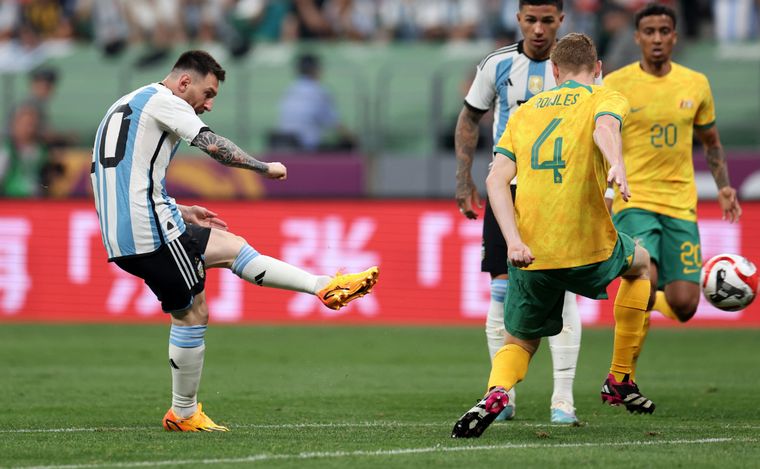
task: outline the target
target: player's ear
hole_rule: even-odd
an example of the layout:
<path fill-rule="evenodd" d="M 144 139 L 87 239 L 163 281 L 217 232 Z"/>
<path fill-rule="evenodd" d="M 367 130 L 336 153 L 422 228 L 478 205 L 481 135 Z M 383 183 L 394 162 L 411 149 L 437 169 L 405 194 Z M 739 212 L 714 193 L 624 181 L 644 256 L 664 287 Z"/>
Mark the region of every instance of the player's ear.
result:
<path fill-rule="evenodd" d="M 178 87 L 179 91 L 183 92 L 187 90 L 188 86 L 192 83 L 192 79 L 189 74 L 185 73 L 182 73 L 179 78 L 178 83 Z"/>
<path fill-rule="evenodd" d="M 638 29 L 634 31 L 634 39 L 636 44 L 640 46 L 641 45 L 640 40 L 640 34 L 638 30 Z"/>
<path fill-rule="evenodd" d="M 560 13 L 559 18 L 559 24 L 561 25 L 563 21 L 565 16 L 564 13 Z"/>
<path fill-rule="evenodd" d="M 557 64 L 553 62 L 552 63 L 552 72 L 555 79 L 555 83 L 560 84 L 559 81 L 559 68 Z"/>
<path fill-rule="evenodd" d="M 601 60 L 597 60 L 594 72 L 594 78 L 597 79 L 600 77 L 602 69 L 602 62 Z"/>

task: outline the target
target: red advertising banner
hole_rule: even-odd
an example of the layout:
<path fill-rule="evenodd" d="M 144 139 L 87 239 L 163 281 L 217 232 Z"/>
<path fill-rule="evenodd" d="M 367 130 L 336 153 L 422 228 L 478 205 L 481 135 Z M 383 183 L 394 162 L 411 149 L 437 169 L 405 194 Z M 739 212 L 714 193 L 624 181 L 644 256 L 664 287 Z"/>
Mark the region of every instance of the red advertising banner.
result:
<path fill-rule="evenodd" d="M 206 281 L 212 322 L 260 322 L 384 324 L 482 324 L 489 305 L 489 277 L 479 271 L 481 248 L 481 222 L 463 219 L 452 201 L 290 200 L 286 201 L 218 202 L 201 203 L 220 214 L 233 232 L 246 238 L 254 249 L 316 273 L 333 274 L 336 270 L 357 271 L 372 265 L 380 265 L 380 280 L 372 294 L 339 311 L 329 310 L 310 295 L 264 288 L 248 284 L 225 269 L 211 269 Z M 94 208 L 89 201 L 4 201 L 0 201 L 0 321 L 167 321 L 151 291 L 140 280 L 107 263 Z M 758 264 L 760 260 L 760 203 L 744 203 L 742 222 L 733 225 L 723 221 L 716 203 L 703 203 L 699 208 L 703 258 L 724 252 L 741 254 Z M 739 327 L 760 326 L 760 300 L 744 311 L 732 313 L 716 310 L 703 301 L 690 325 Z M 612 325 L 612 301 L 595 301 L 578 297 L 584 324 Z M 674 324 L 655 313 L 652 321 Z M 614 297 L 615 285 L 608 292 Z"/>

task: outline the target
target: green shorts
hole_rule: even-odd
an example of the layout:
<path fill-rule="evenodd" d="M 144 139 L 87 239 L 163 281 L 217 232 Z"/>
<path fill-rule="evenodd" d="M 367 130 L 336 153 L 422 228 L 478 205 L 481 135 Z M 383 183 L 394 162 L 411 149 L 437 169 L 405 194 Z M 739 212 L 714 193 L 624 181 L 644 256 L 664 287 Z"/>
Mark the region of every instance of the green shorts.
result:
<path fill-rule="evenodd" d="M 526 340 L 556 335 L 560 332 L 563 326 L 562 313 L 565 290 L 594 299 L 607 299 L 606 288 L 608 284 L 628 270 L 633 262 L 635 243 L 629 236 L 620 233 L 612 254 L 607 260 L 579 267 L 545 270 L 524 270 L 509 265 L 510 281 L 507 302 L 505 308 L 505 325 L 508 332 L 515 337 Z"/>
<path fill-rule="evenodd" d="M 658 267 L 658 289 L 663 289 L 665 285 L 677 280 L 683 280 L 699 284 L 702 263 L 699 232 L 697 223 L 674 218 L 638 208 L 624 209 L 612 217 L 617 230 L 632 237 L 649 252 L 651 259 Z"/>

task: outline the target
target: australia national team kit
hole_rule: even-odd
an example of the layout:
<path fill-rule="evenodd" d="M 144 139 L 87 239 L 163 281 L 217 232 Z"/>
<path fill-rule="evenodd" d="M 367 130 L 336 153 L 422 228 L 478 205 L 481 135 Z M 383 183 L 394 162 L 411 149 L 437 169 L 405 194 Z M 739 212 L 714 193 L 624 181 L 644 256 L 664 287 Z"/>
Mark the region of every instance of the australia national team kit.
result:
<path fill-rule="evenodd" d="M 715 107 L 709 84 L 704 75 L 674 63 L 670 72 L 663 77 L 657 77 L 642 71 L 639 63 L 635 62 L 612 73 L 605 80 L 605 86 L 623 93 L 630 101 L 631 113 L 626 121 L 625 157 L 631 191 L 637 195 L 626 204 L 617 196 L 613 205 L 615 213 L 627 208 L 637 208 L 655 212 L 678 219 L 696 221 L 697 196 L 692 157 L 692 141 L 695 128 L 708 128 L 715 124 Z"/>
<path fill-rule="evenodd" d="M 658 265 L 658 288 L 663 289 L 666 285 L 675 281 L 685 281 L 698 284 L 702 265 L 700 240 L 697 222 L 697 193 L 693 167 L 692 142 L 695 128 L 707 129 L 714 125 L 716 118 L 713 98 L 707 78 L 702 74 L 675 63 L 665 76 L 659 77 L 644 72 L 637 61 L 612 73 L 605 79 L 605 86 L 620 92 L 628 98 L 632 109 L 626 122 L 623 146 L 630 190 L 635 196 L 625 204 L 617 192 L 613 203 L 614 221 L 618 230 L 632 236 L 648 251 L 653 262 Z"/>

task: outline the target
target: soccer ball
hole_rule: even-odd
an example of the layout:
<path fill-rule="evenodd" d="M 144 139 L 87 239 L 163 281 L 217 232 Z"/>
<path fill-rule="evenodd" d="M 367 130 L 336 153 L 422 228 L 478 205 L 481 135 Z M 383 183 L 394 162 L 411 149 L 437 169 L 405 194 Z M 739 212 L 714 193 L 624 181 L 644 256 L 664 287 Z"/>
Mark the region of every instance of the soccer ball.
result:
<path fill-rule="evenodd" d="M 735 254 L 720 254 L 713 257 L 704 264 L 701 271 L 701 278 L 700 283 L 703 294 L 707 301 L 717 308 L 726 311 L 739 311 L 750 305 L 758 292 L 758 271 L 754 264 L 745 258 Z"/>

